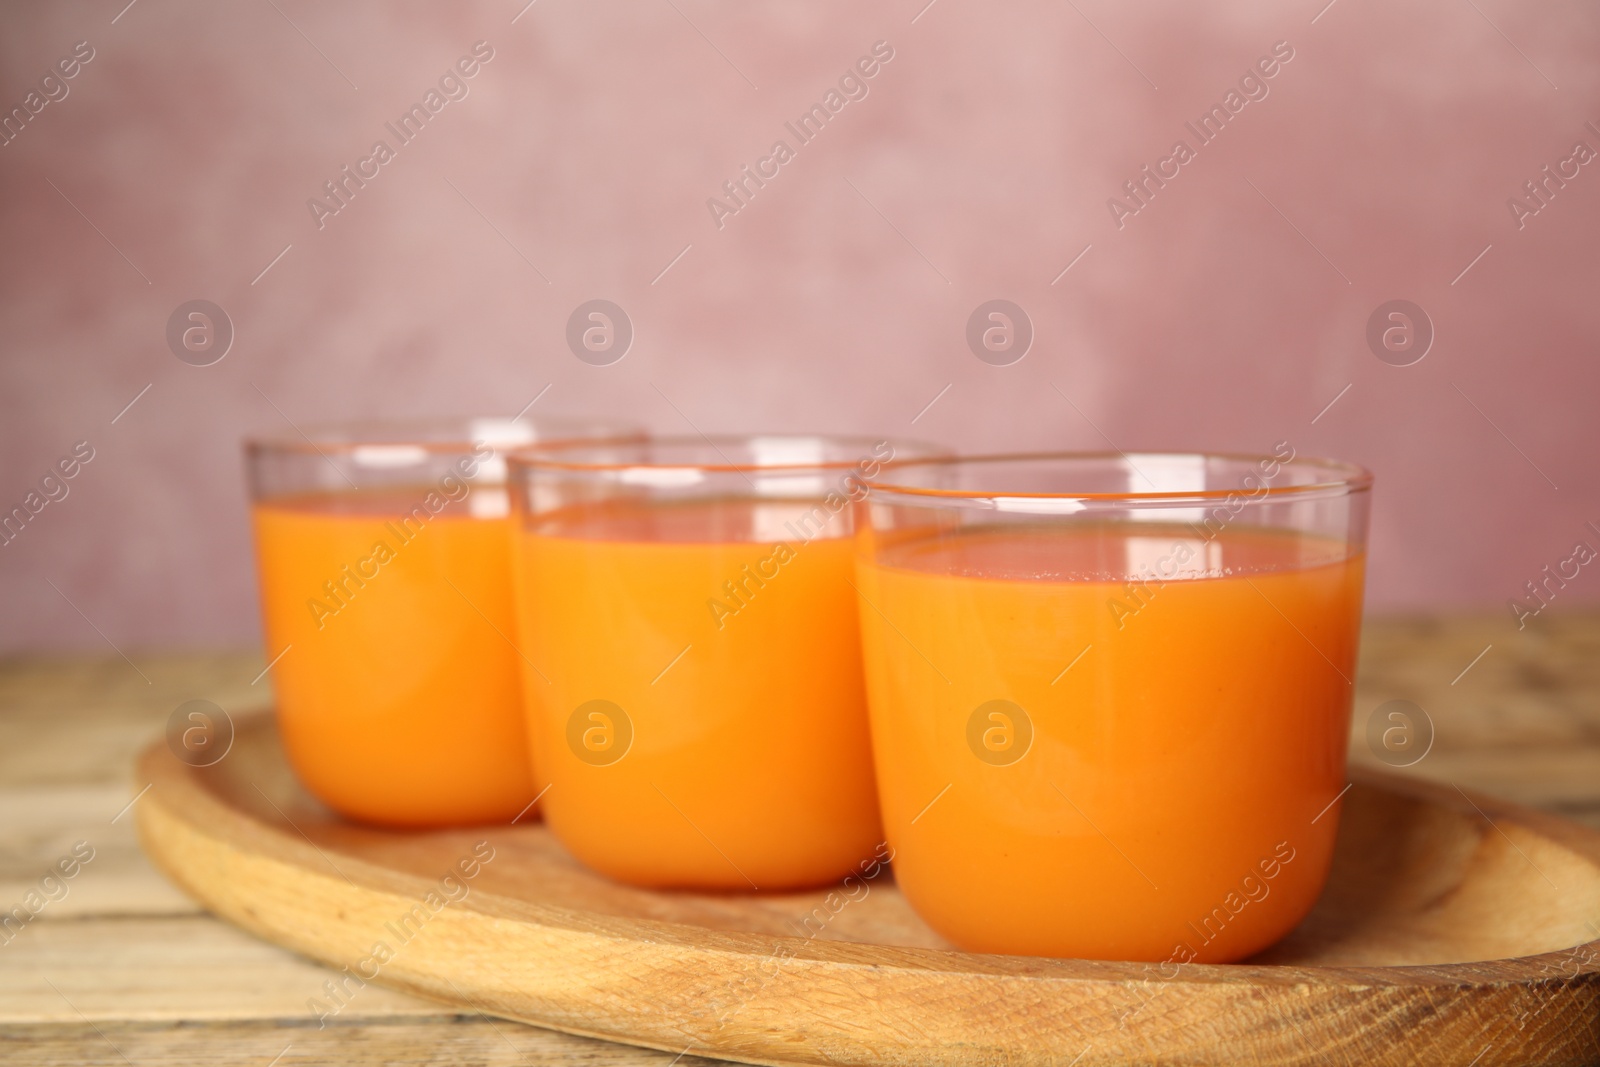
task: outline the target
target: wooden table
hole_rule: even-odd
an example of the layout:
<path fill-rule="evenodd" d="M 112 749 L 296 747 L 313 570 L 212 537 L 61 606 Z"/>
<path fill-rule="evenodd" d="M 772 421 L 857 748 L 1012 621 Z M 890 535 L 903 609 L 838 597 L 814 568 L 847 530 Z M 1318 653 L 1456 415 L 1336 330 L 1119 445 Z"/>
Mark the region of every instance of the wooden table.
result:
<path fill-rule="evenodd" d="M 156 874 L 138 851 L 128 810 L 144 784 L 130 780 L 133 753 L 162 731 L 174 707 L 204 697 L 235 713 L 263 706 L 270 700 L 258 655 L 236 654 L 138 659 L 26 660 L 0 665 L 0 909 L 10 910 L 38 891 L 48 901 L 27 925 L 0 930 L 0 1060 L 9 1064 L 456 1064 L 671 1064 L 674 1057 L 467 1014 L 374 986 L 323 1029 L 307 1006 L 333 972 L 252 938 L 208 916 Z M 1487 617 L 1372 621 L 1365 631 L 1350 748 L 1353 761 L 1376 763 L 1366 743 L 1367 717 L 1388 699 L 1409 699 L 1426 710 L 1436 728 L 1433 748 L 1408 773 L 1490 792 L 1600 827 L 1600 613 L 1542 616 L 1520 633 L 1508 614 Z M 81 840 L 95 851 L 72 878 L 43 885 L 42 877 Z"/>

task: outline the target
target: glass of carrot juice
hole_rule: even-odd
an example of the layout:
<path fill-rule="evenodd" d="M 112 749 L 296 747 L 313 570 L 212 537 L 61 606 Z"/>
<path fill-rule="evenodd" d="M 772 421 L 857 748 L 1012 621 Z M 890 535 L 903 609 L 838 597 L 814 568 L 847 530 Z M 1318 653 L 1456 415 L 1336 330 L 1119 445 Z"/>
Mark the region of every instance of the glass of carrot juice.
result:
<path fill-rule="evenodd" d="M 593 425 L 480 418 L 357 424 L 312 429 L 301 435 L 246 442 L 267 657 L 271 662 L 278 725 L 290 762 L 308 790 L 339 813 L 364 822 L 416 827 L 508 821 L 527 809 L 537 790 L 525 743 L 510 586 L 510 526 L 505 478 L 507 449 L 543 440 L 617 433 Z"/>
<path fill-rule="evenodd" d="M 714 437 L 618 444 L 558 446 L 518 452 L 512 458 L 517 606 L 528 659 L 524 672 L 531 744 L 551 786 L 542 804 L 548 826 L 580 861 L 615 879 L 643 886 L 741 890 L 792 888 L 838 880 L 875 856 L 883 842 L 873 778 L 853 585 L 852 503 L 888 462 L 933 450 L 884 440 L 792 436 Z"/>
<path fill-rule="evenodd" d="M 898 885 L 916 911 L 954 945 L 976 952 L 1212 964 L 1246 958 L 1279 939 L 1308 913 L 1326 881 L 1339 818 L 1362 598 L 1370 474 L 1354 465 L 1301 458 L 1284 443 L 1270 456 L 1071 454 L 980 457 L 900 466 L 868 481 L 871 494 L 857 509 L 859 610 L 879 794 Z"/>

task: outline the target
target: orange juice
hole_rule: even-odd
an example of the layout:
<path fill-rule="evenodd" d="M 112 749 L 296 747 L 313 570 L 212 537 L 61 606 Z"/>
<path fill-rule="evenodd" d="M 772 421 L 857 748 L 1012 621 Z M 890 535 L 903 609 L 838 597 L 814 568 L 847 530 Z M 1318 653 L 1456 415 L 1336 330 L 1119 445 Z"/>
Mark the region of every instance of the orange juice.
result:
<path fill-rule="evenodd" d="M 840 528 L 806 540 L 783 526 L 808 505 L 722 500 L 647 505 L 622 501 L 565 508 L 531 518 L 519 550 L 519 587 L 537 593 L 518 597 L 528 656 L 528 708 L 536 758 L 552 783 L 542 803 L 548 824 L 578 859 L 613 878 L 646 886 L 765 890 L 824 883 L 848 874 L 882 842 L 873 781 L 854 600 L 851 541 Z"/>
<path fill-rule="evenodd" d="M 268 654 L 286 648 L 273 670 L 279 726 L 291 763 L 307 789 L 337 811 L 365 822 L 418 826 L 509 821 L 536 797 L 522 719 L 510 578 L 508 517 L 474 517 L 463 504 L 449 504 L 435 514 L 412 507 L 426 492 L 282 497 L 260 502 L 253 508 Z"/>
<path fill-rule="evenodd" d="M 1290 531 L 1232 527 L 1205 538 L 1188 526 L 1158 522 L 1040 523 L 966 527 L 944 536 L 887 538 L 860 564 L 860 608 L 880 796 L 899 886 L 920 915 L 956 945 L 975 951 L 1132 960 L 1225 962 L 1249 956 L 1287 933 L 1312 907 L 1329 868 L 1342 788 L 1365 557 L 1340 542 Z"/>

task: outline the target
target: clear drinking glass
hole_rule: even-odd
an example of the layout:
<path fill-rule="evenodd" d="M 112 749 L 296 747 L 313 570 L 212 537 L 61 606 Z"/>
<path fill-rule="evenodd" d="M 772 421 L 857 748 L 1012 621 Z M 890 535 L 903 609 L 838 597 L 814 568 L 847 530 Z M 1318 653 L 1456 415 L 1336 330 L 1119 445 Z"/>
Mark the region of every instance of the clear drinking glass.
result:
<path fill-rule="evenodd" d="M 246 443 L 267 657 L 272 661 L 277 719 L 290 762 L 307 788 L 330 807 L 353 819 L 402 827 L 508 821 L 526 808 L 536 795 L 524 733 L 511 598 L 510 526 L 505 478 L 507 449 L 543 441 L 626 434 L 621 428 L 574 422 L 466 418 L 346 424 Z"/>
<path fill-rule="evenodd" d="M 879 795 L 899 888 L 930 925 L 963 949 L 988 952 L 1170 962 L 1228 962 L 1256 953 L 1289 931 L 1310 909 L 1325 882 L 1338 823 L 1362 600 L 1370 474 L 1351 464 L 1299 458 L 1286 443 L 1270 456 L 1073 454 L 992 456 L 899 466 L 869 481 L 871 496 L 857 509 L 860 614 Z"/>
<path fill-rule="evenodd" d="M 873 862 L 882 844 L 869 747 L 853 584 L 852 502 L 889 461 L 935 453 L 926 446 L 861 438 L 756 436 L 650 440 L 642 443 L 550 447 L 519 452 L 512 458 L 517 604 L 527 655 L 526 700 L 535 759 L 551 782 L 543 804 L 548 825 L 580 860 L 611 877 L 639 885 L 762 890 L 826 883 Z"/>

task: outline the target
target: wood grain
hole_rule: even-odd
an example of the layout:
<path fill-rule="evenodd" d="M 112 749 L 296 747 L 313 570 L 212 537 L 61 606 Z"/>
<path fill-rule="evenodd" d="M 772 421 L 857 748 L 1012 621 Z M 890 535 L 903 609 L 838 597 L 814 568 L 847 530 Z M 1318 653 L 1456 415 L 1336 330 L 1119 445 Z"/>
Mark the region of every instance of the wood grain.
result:
<path fill-rule="evenodd" d="M 1600 616 L 1593 613 L 1543 614 L 1519 632 L 1509 612 L 1474 617 L 1369 620 L 1364 627 L 1349 754 L 1356 765 L 1379 766 L 1365 742 L 1365 719 L 1386 700 L 1413 700 L 1429 714 L 1437 731 L 1432 752 L 1407 772 L 1433 781 L 1483 789 L 1521 803 L 1550 808 L 1600 828 Z"/>
<path fill-rule="evenodd" d="M 124 1067 L 159 1063 L 165 1067 L 215 1067 L 219 1064 L 248 1064 L 254 1067 L 304 1067 L 307 1063 L 355 1067 L 402 1064 L 430 1067 L 650 1067 L 704 1067 L 715 1062 L 692 1055 L 678 1057 L 651 1050 L 597 1041 L 474 1015 L 435 1012 L 405 1020 L 336 1022 L 322 1029 L 295 1019 L 249 1021 L 225 1025 L 77 1024 L 8 1026 L 0 1029 L 0 1061 L 12 1067 Z"/>
<path fill-rule="evenodd" d="M 299 992 L 318 989 L 334 970 L 238 932 L 207 914 L 152 869 L 133 839 L 133 812 L 109 821 L 146 783 L 132 780 L 133 758 L 180 702 L 200 696 L 240 715 L 269 705 L 269 676 L 252 685 L 266 664 L 256 653 L 145 656 L 129 649 L 142 675 L 117 656 L 0 661 L 0 907 L 9 908 L 73 840 L 90 839 L 99 852 L 60 906 L 52 903 L 12 944 L 0 946 L 0 1006 L 13 1008 L 0 1023 L 0 1060 L 9 1063 L 125 1063 L 95 1031 L 67 1011 L 43 979 L 100 1006 L 95 1023 L 138 1063 L 268 1064 L 298 1034 L 280 1067 L 309 1062 L 376 1064 L 453 1062 L 498 1063 L 517 1059 L 496 1031 L 508 1035 L 530 1064 L 671 1064 L 676 1054 L 633 1049 L 450 1012 L 433 1002 L 371 987 L 325 1031 L 319 1031 Z M 1546 612 L 1520 633 L 1506 612 L 1477 616 L 1368 620 L 1364 630 L 1351 743 L 1354 764 L 1378 766 L 1364 742 L 1365 718 L 1386 699 L 1405 698 L 1424 706 L 1438 727 L 1433 752 L 1403 773 L 1502 796 L 1600 826 L 1600 612 Z M 145 984 L 139 1009 L 158 1022 L 119 1021 L 119 991 Z M 1501 1040 L 1511 1049 L 1526 1049 L 1526 1032 L 1546 1025 L 1547 1014 L 1535 1014 Z M 382 1015 L 362 1009 L 368 994 L 395 998 Z M 213 997 L 215 1015 L 188 1016 L 198 997 Z M 286 991 L 264 1015 L 262 994 L 276 987 Z M 79 936 L 48 937 L 58 926 L 81 927 Z M 141 975 L 161 971 L 172 983 L 142 983 Z M 1164 1013 L 1163 1001 L 1151 1000 L 1145 1013 Z M 1218 1062 L 1248 1062 L 1247 1049 Z M 1455 682 L 1482 650 L 1491 650 Z M 166 923 L 185 916 L 182 932 Z"/>
<path fill-rule="evenodd" d="M 191 769 L 158 742 L 138 764 L 154 788 L 137 810 L 144 846 L 163 869 L 213 911 L 262 936 L 367 979 L 453 1004 L 572 1032 L 759 1063 L 976 1065 L 996 1062 L 1116 1064 L 1147 1056 L 1165 1063 L 1208 1063 L 1238 1057 L 1259 1065 L 1481 1063 L 1593 1063 L 1600 1052 L 1600 832 L 1449 788 L 1364 774 L 1346 798 L 1330 886 L 1312 917 L 1264 958 L 1242 966 L 1159 966 L 977 955 L 949 950 L 910 911 L 887 875 L 815 937 L 798 936 L 803 915 L 831 915 L 824 891 L 776 896 L 656 893 L 615 885 L 577 866 L 541 824 L 421 834 L 388 833 L 345 824 L 306 796 L 288 771 L 269 716 L 240 720 L 233 754 L 213 768 Z M 453 881 L 461 898 L 423 907 Z M 346 978 L 351 1003 L 367 991 L 365 981 Z M 325 1012 L 344 1003 L 330 986 Z"/>
<path fill-rule="evenodd" d="M 7 966 L 0 969 L 0 1023 L 105 1021 L 184 1022 L 307 1018 L 306 1000 L 321 993 L 328 972 L 230 926 L 198 915 L 180 918 L 99 918 L 41 923 L 5 949 Z M 366 1021 L 400 1016 L 439 1015 L 440 1006 L 372 984 L 355 999 L 350 1013 Z"/>

